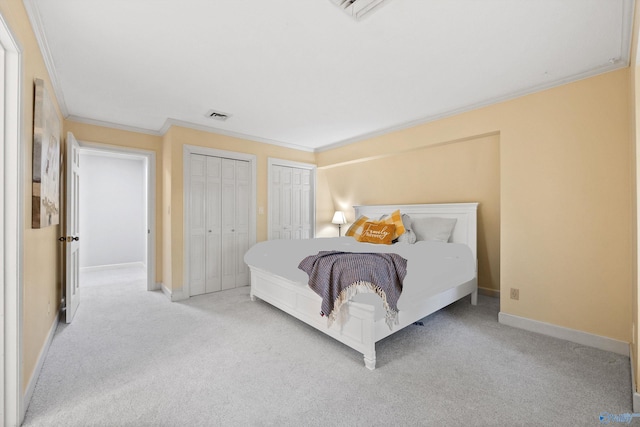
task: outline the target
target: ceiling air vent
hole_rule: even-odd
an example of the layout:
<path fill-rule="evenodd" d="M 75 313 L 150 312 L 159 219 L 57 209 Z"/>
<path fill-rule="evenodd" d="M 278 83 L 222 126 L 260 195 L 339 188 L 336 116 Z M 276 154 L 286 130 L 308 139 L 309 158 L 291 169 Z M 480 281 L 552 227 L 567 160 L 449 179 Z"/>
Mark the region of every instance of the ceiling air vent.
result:
<path fill-rule="evenodd" d="M 330 0 L 335 4 L 344 10 L 347 14 L 351 16 L 356 20 L 361 20 L 364 16 L 373 11 L 377 9 L 389 1 L 390 0 Z"/>
<path fill-rule="evenodd" d="M 217 120 L 222 121 L 226 121 L 232 115 L 219 111 L 213 110 L 209 110 L 205 115 L 206 117 Z"/>

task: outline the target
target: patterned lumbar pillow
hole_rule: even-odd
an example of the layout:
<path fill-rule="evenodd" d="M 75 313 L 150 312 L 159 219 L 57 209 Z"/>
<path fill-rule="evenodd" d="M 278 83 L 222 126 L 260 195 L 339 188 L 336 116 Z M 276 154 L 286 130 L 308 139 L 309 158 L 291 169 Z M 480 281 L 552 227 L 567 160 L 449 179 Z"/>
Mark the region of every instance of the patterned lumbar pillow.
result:
<path fill-rule="evenodd" d="M 402 216 L 399 210 L 393 212 L 388 216 L 383 218 L 380 222 L 388 224 L 394 224 L 396 229 L 393 239 L 396 239 L 405 232 L 405 225 L 404 227 Z"/>
<path fill-rule="evenodd" d="M 361 235 L 356 239 L 359 241 L 380 244 L 391 244 L 396 232 L 396 226 L 393 224 L 370 222 L 365 222 L 363 228 Z"/>

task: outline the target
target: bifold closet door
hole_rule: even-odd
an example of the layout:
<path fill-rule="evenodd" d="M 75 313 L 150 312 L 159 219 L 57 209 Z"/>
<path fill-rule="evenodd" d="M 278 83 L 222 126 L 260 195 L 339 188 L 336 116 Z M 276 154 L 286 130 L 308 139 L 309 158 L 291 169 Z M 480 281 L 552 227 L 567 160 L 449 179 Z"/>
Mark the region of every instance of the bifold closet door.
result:
<path fill-rule="evenodd" d="M 222 290 L 250 284 L 249 270 L 243 259 L 246 252 L 249 248 L 249 229 L 250 173 L 249 162 L 229 159 L 221 159 L 222 163 Z"/>
<path fill-rule="evenodd" d="M 191 296 L 242 286 L 249 284 L 249 271 L 243 260 L 244 253 L 249 249 L 249 221 L 250 173 L 249 162 L 195 154 L 191 154 L 190 163 L 190 225 L 189 278 Z"/>
<path fill-rule="evenodd" d="M 189 255 L 190 295 L 197 295 L 222 290 L 221 273 L 221 237 L 222 233 L 221 222 L 221 158 L 192 154 L 190 163 L 191 169 L 190 202 L 190 248 Z"/>

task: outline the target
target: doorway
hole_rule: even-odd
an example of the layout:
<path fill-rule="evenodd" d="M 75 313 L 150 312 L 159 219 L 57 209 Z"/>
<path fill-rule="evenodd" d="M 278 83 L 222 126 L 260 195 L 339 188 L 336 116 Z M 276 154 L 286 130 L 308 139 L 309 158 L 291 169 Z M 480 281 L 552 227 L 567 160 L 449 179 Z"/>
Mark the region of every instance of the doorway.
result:
<path fill-rule="evenodd" d="M 11 32 L 2 15 L 0 15 L 0 83 L 2 88 L 0 98 L 0 132 L 4 141 L 0 151 L 0 226 L 0 270 L 2 274 L 3 291 L 0 296 L 0 326 L 3 332 L 0 347 L 0 380 L 4 385 L 0 393 L 0 425 L 19 425 L 23 419 L 22 374 L 22 278 L 21 271 L 22 267 L 23 191 L 20 183 L 23 176 L 22 164 L 21 127 L 22 52 Z"/>
<path fill-rule="evenodd" d="M 5 21 L 0 14 L 0 94 L 0 132 L 4 141 L 0 150 L 0 191 L 2 195 L 0 202 L 0 270 L 2 274 L 0 281 L 4 290 L 0 298 L 0 325 L 2 332 L 0 352 L 1 371 L 0 380 L 4 386 L 0 393 L 0 424 L 9 425 L 20 425 L 23 415 L 22 382 L 21 376 L 22 370 L 22 277 L 21 273 L 22 261 L 21 251 L 23 206 L 22 191 L 22 184 L 21 109 L 20 95 L 22 90 L 22 52 Z"/>
<path fill-rule="evenodd" d="M 155 218 L 154 205 L 155 157 L 153 153 L 123 149 L 107 148 L 80 142 L 80 160 L 82 175 L 79 198 L 80 250 L 80 262 L 81 286 L 116 281 L 118 277 L 135 276 L 137 281 L 144 280 L 147 290 L 156 290 L 155 277 L 155 229 L 154 222 Z"/>

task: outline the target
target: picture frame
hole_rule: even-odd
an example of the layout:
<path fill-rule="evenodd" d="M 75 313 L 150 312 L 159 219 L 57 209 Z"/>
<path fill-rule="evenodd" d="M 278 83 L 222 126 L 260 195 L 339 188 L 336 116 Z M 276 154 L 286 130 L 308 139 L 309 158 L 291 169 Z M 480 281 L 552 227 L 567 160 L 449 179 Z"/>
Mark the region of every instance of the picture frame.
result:
<path fill-rule="evenodd" d="M 61 127 L 58 115 L 42 79 L 34 79 L 34 107 L 32 185 L 32 228 L 38 229 L 60 224 L 60 168 L 61 148 L 60 139 Z"/>

